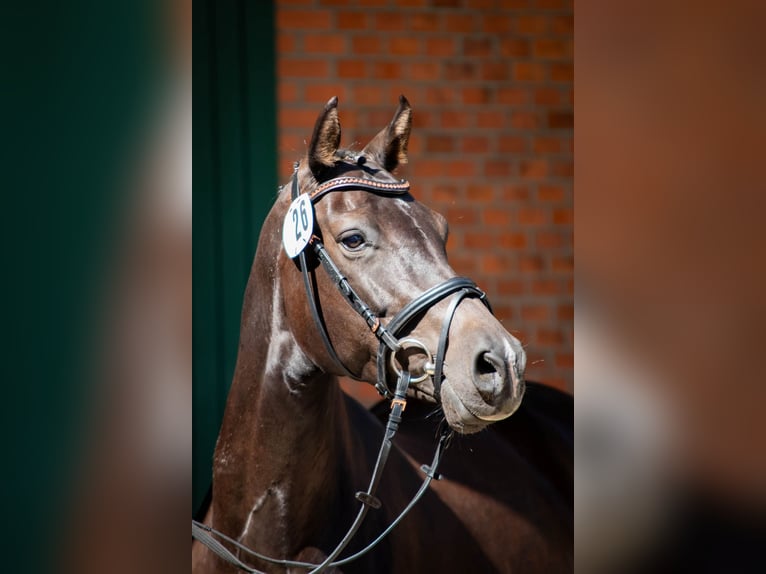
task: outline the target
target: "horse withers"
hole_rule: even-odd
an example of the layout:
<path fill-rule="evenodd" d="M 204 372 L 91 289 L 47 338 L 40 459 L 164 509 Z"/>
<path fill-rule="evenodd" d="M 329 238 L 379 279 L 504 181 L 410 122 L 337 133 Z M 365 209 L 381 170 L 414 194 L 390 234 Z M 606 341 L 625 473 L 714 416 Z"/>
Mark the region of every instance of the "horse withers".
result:
<path fill-rule="evenodd" d="M 214 456 L 212 498 L 203 523 L 266 556 L 319 564 L 345 535 L 358 514 L 357 494 L 370 480 L 383 433 L 384 408 L 368 412 L 339 389 L 338 374 L 376 385 L 388 397 L 403 371 L 412 376 L 404 418 L 377 488 L 376 502 L 340 557 L 363 549 L 394 521 L 423 481 L 421 463 L 429 461 L 440 430 L 448 428 L 457 433 L 441 465 L 442 479 L 434 482 L 408 514 L 378 545 L 357 559 L 326 571 L 361 572 L 563 572 L 572 570 L 572 397 L 540 385 L 524 385 L 525 355 L 521 344 L 492 316 L 481 291 L 468 280 L 457 279 L 446 257 L 447 224 L 444 218 L 413 198 L 408 183 L 391 175 L 406 160 L 411 121 L 410 104 L 403 97 L 392 121 L 361 151 L 339 149 L 341 132 L 335 97 L 318 117 L 306 157 L 299 160 L 291 183 L 283 187 L 263 226 L 244 298 L 237 364 Z M 194 572 L 237 571 L 207 548 L 193 542 Z M 262 571 L 309 571 L 296 564 L 273 565 L 226 542 L 222 543 L 242 561 Z"/>

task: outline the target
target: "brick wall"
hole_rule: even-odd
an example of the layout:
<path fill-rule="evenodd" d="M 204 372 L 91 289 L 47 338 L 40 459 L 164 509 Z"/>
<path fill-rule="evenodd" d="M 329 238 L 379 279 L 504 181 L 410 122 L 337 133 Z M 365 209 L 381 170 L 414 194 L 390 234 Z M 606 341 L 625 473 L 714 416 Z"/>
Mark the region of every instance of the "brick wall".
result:
<path fill-rule="evenodd" d="M 363 145 L 390 120 L 401 92 L 409 98 L 414 111 L 409 165 L 399 172 L 412 180 L 414 196 L 447 216 L 450 224 L 449 259 L 456 272 L 472 277 L 489 295 L 498 318 L 525 344 L 528 354 L 528 378 L 573 390 L 573 8 L 569 0 L 277 0 L 277 29 L 280 180 L 289 179 L 293 161 L 303 153 L 319 110 L 332 95 L 339 96 L 344 145 Z M 371 397 L 359 388 L 363 399 Z"/>

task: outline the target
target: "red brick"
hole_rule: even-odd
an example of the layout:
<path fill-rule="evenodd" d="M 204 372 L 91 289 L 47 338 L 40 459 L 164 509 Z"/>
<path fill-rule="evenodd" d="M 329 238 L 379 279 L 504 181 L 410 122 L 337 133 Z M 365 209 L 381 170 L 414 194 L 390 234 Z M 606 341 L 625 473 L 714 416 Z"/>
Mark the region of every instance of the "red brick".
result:
<path fill-rule="evenodd" d="M 539 39 L 535 41 L 534 48 L 535 57 L 546 59 L 562 59 L 571 56 L 571 42 L 567 41 L 552 39 Z"/>
<path fill-rule="evenodd" d="M 472 80 L 476 78 L 477 74 L 476 66 L 470 62 L 447 62 L 445 66 L 445 76 L 448 81 L 459 81 Z"/>
<path fill-rule="evenodd" d="M 480 128 L 489 128 L 498 129 L 504 127 L 506 123 L 506 115 L 504 111 L 488 110 L 480 110 L 477 112 L 476 119 L 476 126 Z"/>
<path fill-rule="evenodd" d="M 471 276 L 475 276 L 477 269 L 476 257 L 462 257 L 450 256 L 449 262 L 458 275 Z"/>
<path fill-rule="evenodd" d="M 365 105 L 375 105 L 384 103 L 381 90 L 378 87 L 367 84 L 363 84 L 358 86 L 354 87 L 354 103 L 358 105 L 360 104 Z"/>
<path fill-rule="evenodd" d="M 552 9 L 550 10 L 560 9 L 564 7 L 564 0 L 535 0 L 535 6 L 539 8 L 546 9 Z"/>
<path fill-rule="evenodd" d="M 496 14 L 493 14 L 484 16 L 483 23 L 483 32 L 486 34 L 506 34 L 510 33 L 512 24 L 512 19 L 508 16 Z"/>
<path fill-rule="evenodd" d="M 351 0 L 320 0 L 320 4 L 322 5 L 335 6 L 342 6 L 347 5 L 349 4 Z"/>
<path fill-rule="evenodd" d="M 410 29 L 414 31 L 421 31 L 432 32 L 438 30 L 439 24 L 438 14 L 435 12 L 416 12 L 418 13 L 411 14 L 408 19 Z"/>
<path fill-rule="evenodd" d="M 380 38 L 376 36 L 364 34 L 366 35 L 357 35 L 352 38 L 352 52 L 357 55 L 366 54 L 377 54 L 382 53 Z"/>
<path fill-rule="evenodd" d="M 509 37 L 507 38 L 503 38 L 500 44 L 500 55 L 504 57 L 528 57 L 530 53 L 529 43 L 526 39 Z"/>
<path fill-rule="evenodd" d="M 538 114 L 532 112 L 513 112 L 511 115 L 511 126 L 520 130 L 534 130 L 538 128 L 540 123 Z"/>
<path fill-rule="evenodd" d="M 529 200 L 529 190 L 525 187 L 516 185 L 512 185 L 504 188 L 502 194 L 502 201 L 524 202 Z"/>
<path fill-rule="evenodd" d="M 389 50 L 391 54 L 398 55 L 404 55 L 404 56 L 417 54 L 421 51 L 420 40 L 419 38 L 410 36 L 406 36 L 402 37 L 394 37 L 389 40 Z"/>
<path fill-rule="evenodd" d="M 550 63 L 550 79 L 555 82 L 574 82 L 574 73 L 573 64 L 571 63 Z"/>
<path fill-rule="evenodd" d="M 293 102 L 297 100 L 297 88 L 295 84 L 284 81 L 278 84 L 278 98 L 280 105 L 287 103 Z"/>
<path fill-rule="evenodd" d="M 425 148 L 427 152 L 452 152 L 455 148 L 454 138 L 450 136 L 436 135 L 432 135 L 426 137 L 426 144 Z"/>
<path fill-rule="evenodd" d="M 548 112 L 548 127 L 552 129 L 572 129 L 574 126 L 574 115 L 570 112 Z"/>
<path fill-rule="evenodd" d="M 446 170 L 444 162 L 435 160 L 425 159 L 421 159 L 412 167 L 414 174 L 418 177 L 437 177 L 446 175 Z"/>
<path fill-rule="evenodd" d="M 574 355 L 571 353 L 557 353 L 556 356 L 556 366 L 563 368 L 570 368 L 574 367 Z"/>
<path fill-rule="evenodd" d="M 553 222 L 556 224 L 569 224 L 573 223 L 573 210 L 570 208 L 560 208 L 558 209 L 554 209 L 553 214 Z"/>
<path fill-rule="evenodd" d="M 544 260 L 538 255 L 525 255 L 520 258 L 519 263 L 519 271 L 526 273 L 539 273 L 544 270 Z"/>
<path fill-rule="evenodd" d="M 490 249 L 493 245 L 493 238 L 485 233 L 466 233 L 464 242 L 466 247 L 470 249 Z"/>
<path fill-rule="evenodd" d="M 280 77 L 327 77 L 329 68 L 328 62 L 324 60 L 290 59 L 280 59 L 278 62 L 278 73 Z"/>
<path fill-rule="evenodd" d="M 514 79 L 521 82 L 543 82 L 546 78 L 546 69 L 544 65 L 536 62 L 516 62 L 513 66 L 513 71 Z"/>
<path fill-rule="evenodd" d="M 440 71 L 439 63 L 435 61 L 428 61 L 426 62 L 413 62 L 409 64 L 409 79 L 416 81 L 430 81 L 438 79 L 440 75 Z"/>
<path fill-rule="evenodd" d="M 514 232 L 504 232 L 498 236 L 498 245 L 504 249 L 526 249 L 527 245 L 527 237 L 524 233 Z"/>
<path fill-rule="evenodd" d="M 559 139 L 554 137 L 539 137 L 534 139 L 533 147 L 533 151 L 538 154 L 544 154 L 559 153 L 561 150 L 561 143 Z"/>
<path fill-rule="evenodd" d="M 547 211 L 540 208 L 528 207 L 525 207 L 518 209 L 517 214 L 518 223 L 521 225 L 528 225 L 539 226 L 547 223 Z"/>
<path fill-rule="evenodd" d="M 481 257 L 480 269 L 485 273 L 492 275 L 496 275 L 506 273 L 510 270 L 510 263 L 507 258 L 497 254 L 486 254 Z"/>
<path fill-rule="evenodd" d="M 560 346 L 565 342 L 565 338 L 563 334 L 560 330 L 541 327 L 538 330 L 536 340 L 537 344 L 543 346 Z"/>
<path fill-rule="evenodd" d="M 463 41 L 463 56 L 474 58 L 489 57 L 493 52 L 493 38 L 484 36 L 482 37 L 466 37 Z"/>
<path fill-rule="evenodd" d="M 526 151 L 527 145 L 525 138 L 518 136 L 506 136 L 504 135 L 499 137 L 498 142 L 498 151 L 502 153 L 520 154 Z"/>
<path fill-rule="evenodd" d="M 510 67 L 505 61 L 488 61 L 481 64 L 481 79 L 487 81 L 507 81 L 510 77 Z"/>
<path fill-rule="evenodd" d="M 475 209 L 463 207 L 453 207 L 446 210 L 446 215 L 447 219 L 450 223 L 462 225 L 473 225 L 479 220 Z"/>
<path fill-rule="evenodd" d="M 494 190 L 492 186 L 475 184 L 469 186 L 467 190 L 467 196 L 469 201 L 487 202 L 492 200 L 494 197 Z"/>
<path fill-rule="evenodd" d="M 383 61 L 379 62 L 375 62 L 373 70 L 375 78 L 384 79 L 397 79 L 401 77 L 401 65 L 399 62 L 387 61 Z"/>
<path fill-rule="evenodd" d="M 396 0 L 396 5 L 404 7 L 418 7 L 426 5 L 426 0 Z"/>
<path fill-rule="evenodd" d="M 574 318 L 574 306 L 571 304 L 564 305 L 558 305 L 557 315 L 559 321 L 572 321 Z"/>
<path fill-rule="evenodd" d="M 522 308 L 522 320 L 529 322 L 543 322 L 547 320 L 549 316 L 549 310 L 547 306 L 541 305 L 524 305 Z"/>
<path fill-rule="evenodd" d="M 551 30 L 553 34 L 560 36 L 572 36 L 574 29 L 574 20 L 573 16 L 570 15 L 566 16 L 557 16 L 551 19 Z"/>
<path fill-rule="evenodd" d="M 574 264 L 573 257 L 569 256 L 554 256 L 552 259 L 552 271 L 559 273 L 572 273 L 574 269 Z"/>
<path fill-rule="evenodd" d="M 280 32 L 293 29 L 326 29 L 330 28 L 331 22 L 331 14 L 329 11 L 317 10 L 304 10 L 282 9 L 277 11 L 277 28 Z"/>
<path fill-rule="evenodd" d="M 539 35 L 544 33 L 547 31 L 549 19 L 545 16 L 532 15 L 525 15 L 517 17 L 516 21 L 516 32 L 523 35 Z"/>
<path fill-rule="evenodd" d="M 405 28 L 405 15 L 400 12 L 381 12 L 376 14 L 375 19 L 375 31 L 403 31 Z"/>
<path fill-rule="evenodd" d="M 540 88 L 535 91 L 535 104 L 542 105 L 553 106 L 559 104 L 561 99 L 560 92 L 558 89 L 552 88 Z"/>
<path fill-rule="evenodd" d="M 513 279 L 515 280 L 502 280 L 498 281 L 498 285 L 497 290 L 500 295 L 507 296 L 523 295 L 525 291 L 524 283 L 522 281 Z"/>
<path fill-rule="evenodd" d="M 453 32 L 466 33 L 474 30 L 474 19 L 471 15 L 461 14 L 447 14 L 444 21 L 446 30 L 449 32 Z"/>
<path fill-rule="evenodd" d="M 324 53 L 341 54 L 346 52 L 346 38 L 342 35 L 306 35 L 304 38 L 304 49 L 309 52 L 316 53 Z"/>
<path fill-rule="evenodd" d="M 340 78 L 362 78 L 367 75 L 366 64 L 363 60 L 342 60 L 337 62 L 337 73 Z"/>
<path fill-rule="evenodd" d="M 485 87 L 470 87 L 462 89 L 462 102 L 465 104 L 486 104 L 490 102 L 491 96 L 490 88 Z"/>
<path fill-rule="evenodd" d="M 551 172 L 553 176 L 558 177 L 569 178 L 573 177 L 574 173 L 574 166 L 573 162 L 569 161 L 562 161 L 560 162 L 554 162 Z"/>
<path fill-rule="evenodd" d="M 434 201 L 448 203 L 453 203 L 458 194 L 456 187 L 452 185 L 436 185 L 431 191 L 431 196 Z"/>
<path fill-rule="evenodd" d="M 489 140 L 487 137 L 479 136 L 467 136 L 462 138 L 461 151 L 465 153 L 486 153 L 489 149 Z"/>
<path fill-rule="evenodd" d="M 337 96 L 341 102 L 346 99 L 345 85 L 339 84 L 317 84 L 313 83 L 306 86 L 304 90 L 304 99 L 310 102 L 314 102 L 322 104 L 326 103 L 332 96 Z"/>
<path fill-rule="evenodd" d="M 527 8 L 528 6 L 529 0 L 500 0 L 499 5 L 500 8 L 506 10 L 513 10 Z"/>
<path fill-rule="evenodd" d="M 564 190 L 561 186 L 553 185 L 539 185 L 537 196 L 540 201 L 560 202 L 564 200 Z"/>
<path fill-rule="evenodd" d="M 471 177 L 475 175 L 475 164 L 471 161 L 450 161 L 447 165 L 446 174 L 451 177 Z"/>
<path fill-rule="evenodd" d="M 337 27 L 342 30 L 360 30 L 368 28 L 368 14 L 365 12 L 350 12 L 345 10 L 337 13 Z"/>
<path fill-rule="evenodd" d="M 285 34 L 278 34 L 277 41 L 277 54 L 283 55 L 293 51 L 295 48 L 295 37 L 291 35 Z"/>
<path fill-rule="evenodd" d="M 443 111 L 440 115 L 441 117 L 441 126 L 445 128 L 462 128 L 469 125 L 469 120 L 468 113 L 460 111 L 450 110 Z"/>
<path fill-rule="evenodd" d="M 509 226 L 511 219 L 511 214 L 507 211 L 489 209 L 484 211 L 482 214 L 482 223 L 489 226 Z"/>
<path fill-rule="evenodd" d="M 455 88 L 446 86 L 438 85 L 440 86 L 427 86 L 425 93 L 425 97 L 426 103 L 439 105 L 444 104 L 451 104 L 457 101 L 456 96 L 457 92 Z"/>
<path fill-rule="evenodd" d="M 529 99 L 527 90 L 516 88 L 503 87 L 498 89 L 496 93 L 496 98 L 498 103 L 516 106 L 524 105 Z"/>
<path fill-rule="evenodd" d="M 502 160 L 495 160 L 491 159 L 484 162 L 484 175 L 487 177 L 507 177 L 511 175 L 511 165 L 508 161 Z"/>
<path fill-rule="evenodd" d="M 535 244 L 540 249 L 557 249 L 562 247 L 565 243 L 564 237 L 561 233 L 553 232 L 543 231 L 536 234 Z"/>
<path fill-rule="evenodd" d="M 548 162 L 544 160 L 527 160 L 520 163 L 519 175 L 523 178 L 528 179 L 542 179 L 546 177 L 548 173 Z"/>
<path fill-rule="evenodd" d="M 305 152 L 304 138 L 296 134 L 291 134 L 283 130 L 279 137 L 279 150 L 286 155 L 292 155 L 297 158 L 304 150 Z"/>
<path fill-rule="evenodd" d="M 455 54 L 455 41 L 451 38 L 428 38 L 426 41 L 426 54 L 430 56 L 439 57 L 448 57 Z"/>
<path fill-rule="evenodd" d="M 281 129 L 289 128 L 293 127 L 306 129 L 309 133 L 316 119 L 318 112 L 312 109 L 293 109 L 282 106 L 278 111 L 278 124 Z"/>

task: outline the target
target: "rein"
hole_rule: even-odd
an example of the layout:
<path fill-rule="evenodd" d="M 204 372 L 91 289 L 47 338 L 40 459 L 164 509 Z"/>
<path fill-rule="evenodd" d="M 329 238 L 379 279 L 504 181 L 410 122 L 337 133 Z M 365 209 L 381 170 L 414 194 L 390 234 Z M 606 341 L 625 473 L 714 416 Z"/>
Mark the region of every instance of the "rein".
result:
<path fill-rule="evenodd" d="M 478 298 L 491 311 L 486 295 L 472 280 L 462 277 L 453 277 L 425 291 L 406 305 L 385 325 L 356 292 L 330 256 L 318 234 L 312 236 L 308 244 L 343 297 L 362 318 L 379 341 L 376 388 L 382 396 L 391 401 L 391 409 L 371 479 L 366 491 L 357 492 L 355 497 L 361 504 L 356 518 L 344 537 L 321 564 L 275 559 L 258 553 L 211 527 L 192 520 L 192 537 L 198 540 L 224 560 L 246 572 L 263 574 L 241 560 L 217 539 L 224 540 L 244 552 L 260 560 L 281 566 L 310 569 L 310 574 L 322 572 L 327 568 L 347 564 L 372 550 L 407 514 L 421 498 L 433 479 L 440 479 L 437 470 L 452 435 L 452 431 L 446 431 L 440 436 L 431 465 L 422 465 L 421 470 L 426 474 L 423 483 L 411 500 L 392 523 L 375 539 L 362 550 L 344 559 L 336 560 L 359 529 L 370 508 L 378 509 L 383 505 L 375 495 L 406 405 L 406 390 L 432 376 L 435 399 L 439 400 L 450 325 L 461 300 L 471 297 Z M 328 193 L 348 189 L 364 190 L 389 196 L 400 196 L 408 193 L 410 186 L 405 180 L 383 181 L 370 178 L 345 176 L 328 180 L 320 185 L 309 196 L 312 205 Z M 417 339 L 410 338 L 398 339 L 399 335 L 433 306 L 453 294 L 440 334 L 436 355 L 432 355 L 425 345 Z M 312 317 L 329 356 L 347 376 L 359 380 L 341 361 L 333 346 L 317 303 L 318 293 L 316 282 L 310 280 L 305 247 L 297 256 Z M 429 358 L 421 375 L 413 379 L 409 371 L 397 367 L 394 355 L 406 345 L 422 349 Z M 387 381 L 389 361 L 399 376 L 393 393 Z M 296 164 L 292 180 L 291 196 L 294 202 L 300 194 Z"/>

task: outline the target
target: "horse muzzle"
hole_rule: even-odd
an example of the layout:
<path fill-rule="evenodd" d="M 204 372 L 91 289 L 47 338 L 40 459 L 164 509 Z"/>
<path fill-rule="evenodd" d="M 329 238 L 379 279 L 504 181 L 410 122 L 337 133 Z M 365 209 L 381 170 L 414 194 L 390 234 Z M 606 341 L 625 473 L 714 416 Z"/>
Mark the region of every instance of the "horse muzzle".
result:
<path fill-rule="evenodd" d="M 442 405 L 447 421 L 454 429 L 464 433 L 477 432 L 491 423 L 505 419 L 514 413 L 521 404 L 525 388 L 524 375 L 526 356 L 520 342 L 506 333 L 496 337 L 480 336 L 469 347 L 448 352 L 445 370 L 445 379 L 442 385 Z"/>

